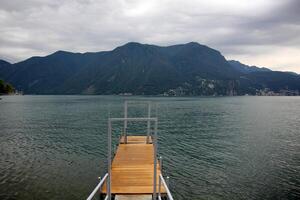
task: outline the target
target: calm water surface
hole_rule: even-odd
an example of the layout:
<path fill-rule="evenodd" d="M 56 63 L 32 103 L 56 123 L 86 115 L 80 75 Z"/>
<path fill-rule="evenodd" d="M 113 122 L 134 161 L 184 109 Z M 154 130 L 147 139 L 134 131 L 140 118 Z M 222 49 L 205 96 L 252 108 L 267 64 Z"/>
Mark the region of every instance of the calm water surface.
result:
<path fill-rule="evenodd" d="M 159 119 L 159 153 L 164 159 L 164 173 L 170 176 L 170 183 L 175 199 L 300 199 L 300 97 L 233 97 L 211 98 L 158 98 L 130 97 L 130 99 L 152 100 L 157 102 L 157 109 L 152 109 Z M 97 183 L 97 177 L 103 175 L 106 171 L 106 149 L 107 119 L 109 115 L 113 117 L 121 117 L 123 113 L 122 104 L 125 98 L 110 96 L 3 96 L 0 102 L 0 199 L 20 199 L 24 200 L 35 199 L 55 200 L 63 199 L 70 200 L 86 198 Z M 143 108 L 136 106 L 131 111 L 131 115 L 143 115 Z"/>

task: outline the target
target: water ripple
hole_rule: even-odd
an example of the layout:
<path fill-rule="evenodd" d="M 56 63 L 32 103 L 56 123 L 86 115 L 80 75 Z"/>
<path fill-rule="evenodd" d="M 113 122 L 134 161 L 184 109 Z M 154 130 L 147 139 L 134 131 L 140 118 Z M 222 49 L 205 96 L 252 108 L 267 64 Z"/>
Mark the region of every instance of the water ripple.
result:
<path fill-rule="evenodd" d="M 137 100 L 152 100 L 158 103 L 157 115 L 159 119 L 159 154 L 163 156 L 163 172 L 170 177 L 170 186 L 176 199 L 300 199 L 300 193 L 300 102 L 298 97 L 261 97 L 207 98 L 163 98 L 131 97 Z M 103 175 L 106 169 L 107 116 L 118 117 L 123 115 L 123 97 L 101 96 L 4 96 L 0 103 L 0 199 L 47 199 L 84 199 L 97 183 L 97 176 Z M 131 109 L 129 115 L 145 115 L 146 109 L 141 111 L 141 107 Z M 115 144 L 121 129 L 116 128 L 113 140 Z M 139 126 L 132 126 L 131 131 L 140 131 Z"/>

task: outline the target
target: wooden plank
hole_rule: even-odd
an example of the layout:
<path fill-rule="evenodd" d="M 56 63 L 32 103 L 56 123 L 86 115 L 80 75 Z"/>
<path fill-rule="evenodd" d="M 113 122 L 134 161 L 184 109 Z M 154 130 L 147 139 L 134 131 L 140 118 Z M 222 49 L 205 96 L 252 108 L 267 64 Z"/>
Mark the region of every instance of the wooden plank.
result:
<path fill-rule="evenodd" d="M 145 136 L 127 136 L 127 144 L 146 144 L 146 141 L 147 137 Z M 120 140 L 120 143 L 123 143 L 121 144 L 125 143 L 125 138 L 123 135 Z M 149 143 L 152 143 L 152 139 L 149 135 Z"/>
<path fill-rule="evenodd" d="M 115 200 L 152 200 L 152 195 L 116 195 Z"/>
<path fill-rule="evenodd" d="M 112 175 L 111 190 L 112 194 L 152 194 L 153 192 L 154 154 L 154 148 L 153 144 L 139 143 L 128 143 L 126 144 L 119 144 L 117 151 L 112 163 Z M 146 136 L 128 136 L 128 141 L 146 141 Z M 158 190 L 158 182 L 159 178 L 160 170 L 159 164 L 157 164 L 157 192 Z M 106 194 L 106 182 L 102 188 L 102 192 Z M 165 194 L 165 189 L 162 185 L 161 192 Z"/>

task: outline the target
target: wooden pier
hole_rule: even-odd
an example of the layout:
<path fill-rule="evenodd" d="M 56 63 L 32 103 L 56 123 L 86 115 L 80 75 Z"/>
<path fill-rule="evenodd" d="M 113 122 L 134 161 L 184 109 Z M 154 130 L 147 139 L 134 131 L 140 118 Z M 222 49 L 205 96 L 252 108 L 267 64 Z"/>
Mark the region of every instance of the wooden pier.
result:
<path fill-rule="evenodd" d="M 124 137 L 122 137 L 119 144 L 114 158 L 112 162 L 111 173 L 111 194 L 134 194 L 138 195 L 143 194 L 147 194 L 151 195 L 153 192 L 154 161 L 153 163 L 154 155 L 154 146 L 151 140 L 147 144 L 147 136 L 127 136 L 127 144 L 124 143 Z M 156 186 L 158 191 L 160 169 L 159 162 L 157 162 L 157 182 Z M 165 188 L 161 185 L 161 193 L 165 193 Z M 106 185 L 105 183 L 102 192 L 106 194 Z"/>
<path fill-rule="evenodd" d="M 151 104 L 147 101 L 148 109 L 148 116 L 139 118 L 129 118 L 127 115 L 127 107 L 129 102 L 125 101 L 124 108 L 124 118 L 108 118 L 108 133 L 107 166 L 108 173 L 106 173 L 99 183 L 86 200 L 92 200 L 99 191 L 101 197 L 106 200 L 127 200 L 131 199 L 140 200 L 155 200 L 165 198 L 173 200 L 173 198 L 168 187 L 168 185 L 162 175 L 162 158 L 158 160 L 157 151 L 157 133 L 158 119 L 151 117 Z M 123 122 L 124 124 L 123 130 L 115 153 L 112 152 L 112 138 L 113 130 L 112 126 L 114 122 Z M 142 122 L 147 123 L 147 129 L 143 136 L 139 136 L 127 132 L 127 122 Z"/>

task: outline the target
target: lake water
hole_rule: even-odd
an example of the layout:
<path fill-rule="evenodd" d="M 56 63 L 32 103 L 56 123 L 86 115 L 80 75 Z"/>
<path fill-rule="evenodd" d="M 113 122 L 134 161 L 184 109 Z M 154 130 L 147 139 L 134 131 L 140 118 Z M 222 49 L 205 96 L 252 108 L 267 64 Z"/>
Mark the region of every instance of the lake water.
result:
<path fill-rule="evenodd" d="M 170 187 L 176 199 L 300 199 L 300 97 L 229 97 L 207 98 L 164 98 L 128 97 L 128 99 L 143 100 L 154 100 L 158 107 L 152 111 L 159 119 L 159 154 L 163 156 L 164 162 L 164 174 L 170 176 Z M 68 200 L 85 199 L 97 184 L 97 177 L 103 175 L 106 171 L 107 117 L 123 117 L 123 102 L 126 97 L 110 96 L 2 96 L 0 102 L 0 199 L 18 199 L 27 200 L 32 199 L 57 200 L 64 199 Z M 143 116 L 147 111 L 141 106 L 134 106 L 129 115 Z M 116 138 L 119 129 L 115 129 Z"/>

